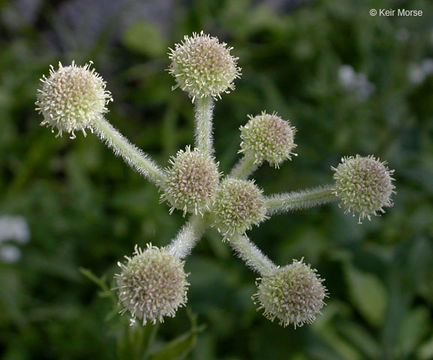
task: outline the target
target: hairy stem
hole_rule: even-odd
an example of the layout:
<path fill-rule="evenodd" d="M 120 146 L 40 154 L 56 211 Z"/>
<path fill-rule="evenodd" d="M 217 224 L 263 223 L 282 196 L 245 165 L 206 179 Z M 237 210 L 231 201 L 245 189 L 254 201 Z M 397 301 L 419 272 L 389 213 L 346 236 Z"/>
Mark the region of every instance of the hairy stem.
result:
<path fill-rule="evenodd" d="M 129 165 L 158 186 L 164 186 L 165 176 L 161 169 L 144 153 L 134 145 L 129 142 L 123 135 L 108 122 L 105 118 L 101 117 L 100 119 L 92 124 L 92 129 L 98 136 L 102 140 L 110 147 L 117 156 L 121 156 L 125 161 Z"/>
<path fill-rule="evenodd" d="M 261 275 L 269 274 L 274 271 L 277 267 L 269 258 L 262 253 L 260 249 L 255 246 L 249 239 L 246 235 L 236 235 L 229 239 L 229 243 L 241 259 L 253 270 L 257 272 Z"/>
<path fill-rule="evenodd" d="M 303 191 L 278 194 L 265 198 L 265 204 L 267 208 L 267 215 L 270 215 L 309 208 L 332 202 L 337 200 L 337 198 L 333 193 L 334 189 L 333 184 Z"/>
<path fill-rule="evenodd" d="M 208 154 L 212 155 L 214 151 L 213 149 L 212 132 L 213 101 L 211 97 L 206 97 L 202 98 L 195 98 L 195 137 L 196 147 Z"/>
<path fill-rule="evenodd" d="M 242 179 L 246 179 L 258 168 L 259 164 L 255 163 L 255 159 L 254 156 L 248 155 L 245 154 L 238 162 L 233 168 L 230 174 L 230 176 L 235 178 Z"/>
<path fill-rule="evenodd" d="M 170 244 L 166 247 L 166 251 L 179 259 L 183 259 L 190 254 L 192 249 L 200 239 L 204 233 L 207 225 L 206 220 L 202 217 L 197 215 L 193 215 L 188 221 L 181 229 L 177 235 Z"/>

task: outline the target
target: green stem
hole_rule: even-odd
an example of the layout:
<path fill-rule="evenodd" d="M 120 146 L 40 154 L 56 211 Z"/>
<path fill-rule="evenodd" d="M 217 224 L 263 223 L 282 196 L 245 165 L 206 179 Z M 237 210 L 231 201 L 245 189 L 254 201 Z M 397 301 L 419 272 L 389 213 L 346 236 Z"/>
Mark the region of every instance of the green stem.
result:
<path fill-rule="evenodd" d="M 166 251 L 179 259 L 183 259 L 188 256 L 191 251 L 196 244 L 200 239 L 206 230 L 207 224 L 206 220 L 202 217 L 198 215 L 193 215 L 188 221 L 181 229 L 177 235 L 170 244 L 166 247 Z"/>
<path fill-rule="evenodd" d="M 334 185 L 328 185 L 303 191 L 279 194 L 268 197 L 265 198 L 265 204 L 267 208 L 267 214 L 269 215 L 314 207 L 335 201 L 338 199 L 334 194 Z"/>
<path fill-rule="evenodd" d="M 100 119 L 92 124 L 92 129 L 99 137 L 102 140 L 112 149 L 115 154 L 122 157 L 128 165 L 137 170 L 141 174 L 160 187 L 164 186 L 165 176 L 162 170 L 144 153 L 134 145 L 129 142 L 123 135 L 108 122 L 105 118 L 101 117 Z"/>
<path fill-rule="evenodd" d="M 259 164 L 256 163 L 255 160 L 254 156 L 248 155 L 244 155 L 233 168 L 230 174 L 230 176 L 235 178 L 242 179 L 246 179 L 258 168 Z"/>
<path fill-rule="evenodd" d="M 235 235 L 228 241 L 229 243 L 241 259 L 245 261 L 246 265 L 261 275 L 272 273 L 278 267 L 266 256 L 250 241 L 246 235 Z"/>
<path fill-rule="evenodd" d="M 211 97 L 206 97 L 202 98 L 195 98 L 195 137 L 196 147 L 202 151 L 208 154 L 212 155 L 214 151 L 212 142 L 212 125 L 213 105 L 213 101 Z"/>

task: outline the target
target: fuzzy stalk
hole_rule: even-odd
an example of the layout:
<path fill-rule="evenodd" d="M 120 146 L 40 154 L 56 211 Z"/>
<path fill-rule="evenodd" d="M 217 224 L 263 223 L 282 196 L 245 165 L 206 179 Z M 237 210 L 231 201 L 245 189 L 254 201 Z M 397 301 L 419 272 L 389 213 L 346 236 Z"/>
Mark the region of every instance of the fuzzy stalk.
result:
<path fill-rule="evenodd" d="M 188 221 L 181 229 L 177 235 L 173 240 L 166 248 L 166 252 L 176 257 L 181 260 L 188 256 L 193 248 L 197 243 L 205 232 L 207 224 L 205 219 L 198 215 L 193 215 Z"/>
<path fill-rule="evenodd" d="M 262 276 L 271 273 L 277 269 L 277 266 L 266 256 L 262 252 L 256 245 L 252 243 L 246 235 L 238 234 L 230 238 L 229 243 L 240 258 L 245 262 L 248 267 L 257 272 Z"/>
<path fill-rule="evenodd" d="M 267 215 L 271 215 L 309 208 L 329 203 L 338 200 L 334 193 L 334 185 L 328 185 L 302 191 L 278 194 L 265 198 L 265 204 L 267 208 Z"/>
<path fill-rule="evenodd" d="M 92 123 L 91 128 L 106 145 L 111 148 L 116 155 L 122 157 L 128 165 L 129 165 L 158 186 L 163 188 L 165 181 L 165 176 L 162 170 L 144 153 L 134 145 L 132 144 L 115 128 L 103 117 L 102 117 Z"/>
<path fill-rule="evenodd" d="M 233 168 L 230 174 L 231 177 L 241 179 L 246 179 L 258 168 L 259 164 L 255 161 L 255 157 L 254 156 L 245 154 L 238 162 Z"/>
<path fill-rule="evenodd" d="M 214 107 L 213 101 L 211 97 L 205 97 L 201 98 L 196 98 L 194 103 L 195 105 L 195 144 L 197 148 L 206 153 L 212 155 L 214 151 L 213 149 L 212 132 L 212 127 L 213 105 Z"/>

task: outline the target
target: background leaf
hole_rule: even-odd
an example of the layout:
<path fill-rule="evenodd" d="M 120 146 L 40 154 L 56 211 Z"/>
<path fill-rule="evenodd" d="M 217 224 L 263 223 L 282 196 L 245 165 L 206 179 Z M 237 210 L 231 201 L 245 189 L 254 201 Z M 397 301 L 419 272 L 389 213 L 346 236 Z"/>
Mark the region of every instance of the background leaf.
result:
<path fill-rule="evenodd" d="M 378 327 L 382 325 L 384 320 L 387 303 L 388 302 L 386 289 L 379 279 L 373 275 L 361 271 L 351 266 L 345 266 L 345 274 L 349 293 L 351 300 L 358 310 L 373 326 Z"/>

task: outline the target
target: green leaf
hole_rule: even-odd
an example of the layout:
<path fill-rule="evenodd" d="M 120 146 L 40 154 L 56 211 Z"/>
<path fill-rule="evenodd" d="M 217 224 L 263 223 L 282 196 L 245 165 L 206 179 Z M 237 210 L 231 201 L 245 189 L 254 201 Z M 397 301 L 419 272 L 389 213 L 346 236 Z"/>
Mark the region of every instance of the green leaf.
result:
<path fill-rule="evenodd" d="M 387 291 L 381 281 L 374 275 L 360 271 L 352 266 L 348 265 L 345 269 L 346 280 L 350 297 L 352 302 L 364 318 L 372 325 L 376 327 L 380 327 L 383 324 L 388 301 Z"/>
<path fill-rule="evenodd" d="M 148 324 L 144 326 L 137 324 L 137 326 L 130 326 L 129 324 L 125 324 L 121 330 L 121 333 L 117 340 L 117 355 L 120 360 L 140 360 L 144 359 L 152 343 L 159 326 L 157 325 Z"/>
<path fill-rule="evenodd" d="M 341 326 L 337 325 L 340 333 L 345 338 L 350 341 L 351 344 L 356 345 L 361 352 L 366 355 L 368 359 L 376 359 L 380 358 L 380 346 L 378 343 L 366 329 L 359 325 L 355 323 L 351 322 L 344 322 Z"/>
<path fill-rule="evenodd" d="M 190 319 L 192 325 L 191 330 L 169 342 L 160 348 L 150 354 L 146 359 L 149 360 L 177 360 L 184 359 L 186 356 L 192 349 L 195 345 L 197 336 L 197 334 L 201 332 L 205 329 L 205 325 L 197 326 L 197 321 L 196 317 L 192 312 L 188 310 L 188 315 Z"/>
<path fill-rule="evenodd" d="M 20 279 L 15 272 L 11 271 L 7 269 L 1 269 L 0 274 L 0 306 L 2 310 L 2 316 L 0 319 L 9 318 L 17 325 L 22 328 L 26 327 L 28 320 L 25 314 L 22 310 L 21 301 L 22 303 L 22 285 Z"/>
<path fill-rule="evenodd" d="M 338 335 L 334 330 L 332 326 L 325 326 L 320 333 L 322 340 L 331 348 L 338 354 L 340 355 L 342 359 L 349 360 L 361 360 L 362 356 L 359 351 L 344 339 Z"/>
<path fill-rule="evenodd" d="M 163 38 L 158 30 L 155 26 L 150 23 L 142 21 L 137 21 L 130 26 L 125 32 L 122 39 L 123 43 L 129 50 L 151 57 L 157 57 L 163 55 L 166 51 L 166 44 Z"/>
<path fill-rule="evenodd" d="M 414 288 L 428 301 L 433 301 L 433 273 L 431 270 L 431 265 L 433 261 L 433 244 L 430 238 L 417 238 L 414 242 L 409 254 L 409 272 Z M 430 212 L 428 209 L 421 209 L 423 215 Z M 421 223 L 420 228 L 427 226 L 425 224 Z M 426 220 L 431 222 L 431 219 Z"/>
<path fill-rule="evenodd" d="M 362 360 L 362 354 L 351 344 L 344 338 L 339 335 L 335 330 L 334 322 L 336 315 L 347 315 L 347 310 L 344 304 L 333 301 L 332 300 L 324 310 L 322 315 L 315 321 L 312 327 L 316 333 L 320 335 L 322 341 L 328 345 L 335 353 L 327 355 L 322 349 L 319 350 L 320 356 L 315 355 L 314 359 L 337 359 L 358 360 Z M 310 351 L 315 352 L 311 348 Z M 336 357 L 338 353 L 339 357 Z"/>
<path fill-rule="evenodd" d="M 81 267 L 80 266 L 79 270 L 81 274 L 98 286 L 101 290 L 98 294 L 100 297 L 105 298 L 110 298 L 116 304 L 117 304 L 117 300 L 113 290 L 110 287 L 107 283 L 106 276 L 104 275 L 100 277 L 96 276 L 91 270 Z"/>
<path fill-rule="evenodd" d="M 425 360 L 429 360 L 433 359 L 433 335 L 427 342 L 421 345 L 418 351 L 418 355 L 420 359 Z"/>
<path fill-rule="evenodd" d="M 178 337 L 165 345 L 157 351 L 149 355 L 148 360 L 164 360 L 179 359 L 183 359 L 194 346 L 195 345 L 196 337 L 195 333 L 188 333 Z"/>
<path fill-rule="evenodd" d="M 80 267 L 79 270 L 81 274 L 101 288 L 103 291 L 107 290 L 106 284 L 105 281 L 105 276 L 103 276 L 100 278 L 95 275 L 90 269 L 85 269 L 87 268 Z"/>
<path fill-rule="evenodd" d="M 422 340 L 427 333 L 429 329 L 430 317 L 429 310 L 425 307 L 417 307 L 419 308 L 410 311 L 405 318 L 402 325 L 400 332 L 400 347 L 404 355 L 408 355 L 415 351 Z"/>

